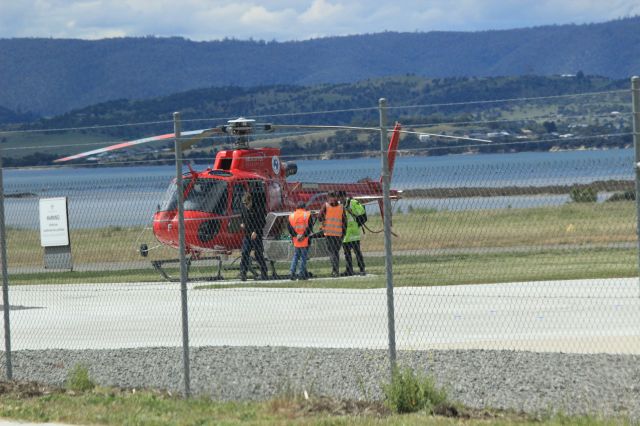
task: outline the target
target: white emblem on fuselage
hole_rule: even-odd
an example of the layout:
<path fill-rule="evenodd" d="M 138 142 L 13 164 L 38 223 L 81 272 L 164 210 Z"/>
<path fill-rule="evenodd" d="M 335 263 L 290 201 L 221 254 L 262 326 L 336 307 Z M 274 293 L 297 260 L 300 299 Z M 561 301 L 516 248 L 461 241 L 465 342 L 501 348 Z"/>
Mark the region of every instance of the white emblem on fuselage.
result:
<path fill-rule="evenodd" d="M 272 169 L 274 173 L 274 174 L 279 175 L 280 173 L 281 164 L 279 159 L 277 156 L 273 156 L 272 159 Z"/>

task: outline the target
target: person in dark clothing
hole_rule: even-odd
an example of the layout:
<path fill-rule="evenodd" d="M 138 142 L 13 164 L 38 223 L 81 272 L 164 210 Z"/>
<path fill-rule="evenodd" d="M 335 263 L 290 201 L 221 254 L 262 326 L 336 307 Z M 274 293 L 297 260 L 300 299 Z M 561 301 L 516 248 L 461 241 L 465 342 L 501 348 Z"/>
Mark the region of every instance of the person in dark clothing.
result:
<path fill-rule="evenodd" d="M 267 266 L 264 257 L 264 251 L 262 237 L 263 229 L 266 222 L 266 216 L 264 203 L 258 201 L 254 204 L 252 194 L 247 192 L 243 197 L 243 207 L 241 211 L 241 222 L 240 226 L 244 231 L 240 268 L 240 277 L 242 281 L 246 281 L 246 275 L 250 262 L 250 254 L 252 250 L 260 268 L 260 279 L 264 280 L 268 279 L 267 270 Z"/>
<path fill-rule="evenodd" d="M 306 268 L 307 258 L 310 241 L 309 237 L 313 231 L 314 220 L 310 212 L 305 209 L 306 205 L 304 201 L 297 202 L 296 210 L 290 214 L 288 224 L 288 230 L 294 246 L 294 255 L 291 262 L 290 273 L 291 280 L 300 279 L 305 281 L 308 277 L 308 273 Z M 300 261 L 300 272 L 296 275 L 297 262 Z"/>
<path fill-rule="evenodd" d="M 318 221 L 323 223 L 322 229 L 327 243 L 327 247 L 332 267 L 332 277 L 339 277 L 339 252 L 342 245 L 342 241 L 346 231 L 346 224 L 347 222 L 344 208 L 338 201 L 335 191 L 328 194 L 329 202 L 323 205 L 318 216 Z"/>

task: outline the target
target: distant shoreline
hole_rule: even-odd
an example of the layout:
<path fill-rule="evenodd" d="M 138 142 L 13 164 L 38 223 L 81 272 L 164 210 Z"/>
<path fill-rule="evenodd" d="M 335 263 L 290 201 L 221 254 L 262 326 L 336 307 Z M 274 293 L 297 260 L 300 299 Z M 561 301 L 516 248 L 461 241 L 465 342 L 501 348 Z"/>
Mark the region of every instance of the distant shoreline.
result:
<path fill-rule="evenodd" d="M 559 195 L 569 194 L 572 190 L 577 189 L 581 190 L 591 188 L 599 192 L 616 192 L 635 191 L 635 185 L 634 181 L 628 180 L 607 180 L 605 181 L 597 181 L 587 184 L 532 186 L 483 187 L 465 187 L 417 188 L 407 189 L 402 191 L 402 198 L 458 198 L 481 197 L 513 196 L 516 195 L 541 195 L 550 194 Z"/>

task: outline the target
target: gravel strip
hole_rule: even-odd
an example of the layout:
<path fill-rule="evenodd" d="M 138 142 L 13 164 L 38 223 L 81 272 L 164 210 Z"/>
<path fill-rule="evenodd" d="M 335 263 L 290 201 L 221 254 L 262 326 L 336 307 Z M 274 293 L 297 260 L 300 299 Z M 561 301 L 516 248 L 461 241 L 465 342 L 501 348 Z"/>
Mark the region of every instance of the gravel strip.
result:
<path fill-rule="evenodd" d="M 540 353 L 513 351 L 462 350 L 432 350 L 398 352 L 398 364 L 432 374 L 438 385 L 445 387 L 450 398 L 470 407 L 508 409 L 536 415 L 560 412 L 567 414 L 589 414 L 608 417 L 623 416 L 635 420 L 640 419 L 640 355 Z M 299 394 L 306 390 L 310 396 L 322 395 L 345 399 L 382 400 L 380 384 L 388 380 L 389 364 L 386 350 L 295 348 L 277 347 L 200 347 L 191 349 L 191 390 L 194 395 L 208 395 L 221 400 L 262 400 L 277 396 Z M 14 379 L 31 380 L 54 385 L 62 385 L 69 370 L 79 363 L 89 368 L 91 378 L 100 385 L 130 388 L 156 388 L 181 393 L 184 388 L 182 370 L 181 348 L 145 348 L 117 350 L 27 350 L 13 352 Z"/>

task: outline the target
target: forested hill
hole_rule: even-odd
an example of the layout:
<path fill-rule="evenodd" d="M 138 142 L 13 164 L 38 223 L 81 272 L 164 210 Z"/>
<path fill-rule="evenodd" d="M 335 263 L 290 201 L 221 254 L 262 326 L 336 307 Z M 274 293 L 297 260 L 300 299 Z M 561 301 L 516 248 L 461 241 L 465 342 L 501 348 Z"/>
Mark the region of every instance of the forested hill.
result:
<path fill-rule="evenodd" d="M 388 98 L 390 108 L 389 120 L 399 121 L 408 128 L 453 136 L 470 135 L 481 138 L 497 138 L 496 143 L 470 149 L 464 148 L 464 143 L 435 138 L 424 143 L 413 134 L 403 138 L 403 149 L 431 149 L 429 155 L 442 155 L 450 153 L 541 151 L 558 149 L 613 148 L 628 147 L 631 143 L 630 79 L 613 80 L 604 77 L 586 76 L 580 72 L 574 77 L 541 76 L 429 79 L 417 76 L 387 77 L 365 80 L 355 83 L 326 84 L 306 86 L 278 85 L 248 88 L 232 87 L 198 89 L 148 100 L 115 100 L 79 109 L 54 117 L 16 124 L 0 124 L 0 141 L 5 157 L 4 164 L 10 166 L 50 165 L 53 159 L 87 150 L 87 146 L 101 147 L 118 142 L 172 131 L 172 112 L 181 111 L 185 130 L 221 124 L 229 117 L 247 116 L 278 124 L 319 124 L 376 126 L 379 120 L 377 104 L 380 97 Z M 287 155 L 322 154 L 326 156 L 339 156 L 347 152 L 366 152 L 379 150 L 379 136 L 372 133 L 368 139 L 357 132 L 338 132 L 300 137 L 273 134 L 274 143 L 281 143 L 282 152 Z M 109 161 L 163 161 L 172 156 L 171 152 L 164 153 L 162 143 L 143 147 L 136 155 L 124 151 L 101 159 Z M 199 150 L 191 150 L 192 158 L 204 158 Z"/>
<path fill-rule="evenodd" d="M 640 72 L 640 16 L 597 24 L 551 26 L 497 31 L 471 32 L 385 33 L 316 39 L 299 42 L 227 41 L 195 42 L 179 38 L 123 38 L 92 41 L 56 39 L 0 39 L 0 106 L 15 111 L 50 115 L 63 113 L 76 108 L 116 99 L 144 99 L 200 88 L 236 85 L 244 87 L 278 84 L 306 85 L 320 83 L 352 82 L 373 77 L 412 74 L 431 77 L 574 74 L 578 72 L 623 79 Z"/>
<path fill-rule="evenodd" d="M 287 115 L 286 120 L 291 123 L 307 123 L 309 119 L 305 112 L 322 111 L 344 111 L 332 114 L 312 115 L 314 122 L 338 124 L 377 122 L 376 106 L 380 97 L 387 98 L 391 106 L 404 105 L 428 105 L 454 103 L 449 107 L 420 109 L 418 115 L 449 116 L 478 112 L 472 102 L 487 100 L 547 97 L 579 93 L 613 91 L 630 88 L 630 80 L 613 80 L 602 77 L 584 76 L 580 73 L 575 77 L 543 77 L 539 76 L 429 79 L 413 76 L 370 79 L 355 83 L 327 84 L 307 86 L 295 86 L 279 85 L 248 88 L 233 87 L 198 89 L 148 100 L 119 100 L 97 104 L 19 127 L 25 129 L 76 128 L 171 120 L 173 111 L 180 111 L 185 119 L 195 119 L 217 117 Z M 138 130 L 124 126 L 117 126 L 108 130 L 112 136 L 124 138 L 135 137 Z M 631 105 L 611 105 L 606 103 L 602 106 L 605 112 L 612 109 L 627 110 Z M 582 108 L 575 98 L 555 101 L 564 104 L 577 103 L 573 108 Z M 411 115 L 411 110 L 401 112 L 405 122 Z M 491 105 L 484 105 L 483 111 L 488 114 L 492 109 Z M 454 105 L 470 101 L 469 105 Z"/>

